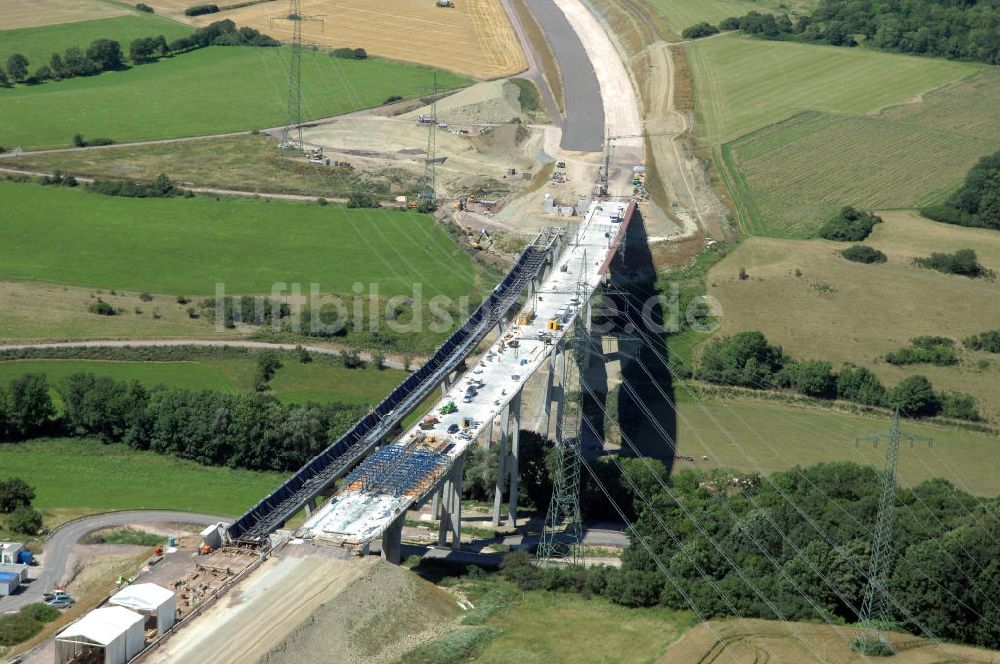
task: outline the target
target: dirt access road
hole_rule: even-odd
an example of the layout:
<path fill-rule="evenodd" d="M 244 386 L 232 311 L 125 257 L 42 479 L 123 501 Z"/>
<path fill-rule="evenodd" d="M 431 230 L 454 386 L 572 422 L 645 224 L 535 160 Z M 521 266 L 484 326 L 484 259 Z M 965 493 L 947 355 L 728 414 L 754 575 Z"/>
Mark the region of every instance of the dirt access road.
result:
<path fill-rule="evenodd" d="M 36 568 L 31 571 L 31 581 L 20 594 L 0 599 L 0 613 L 15 611 L 29 604 L 42 601 L 43 593 L 49 591 L 63 580 L 66 573 L 67 561 L 73 546 L 82 538 L 89 533 L 106 528 L 141 523 L 190 523 L 205 526 L 226 520 L 220 516 L 171 511 L 123 511 L 92 515 L 68 522 L 57 528 L 45 542 L 40 571 Z"/>

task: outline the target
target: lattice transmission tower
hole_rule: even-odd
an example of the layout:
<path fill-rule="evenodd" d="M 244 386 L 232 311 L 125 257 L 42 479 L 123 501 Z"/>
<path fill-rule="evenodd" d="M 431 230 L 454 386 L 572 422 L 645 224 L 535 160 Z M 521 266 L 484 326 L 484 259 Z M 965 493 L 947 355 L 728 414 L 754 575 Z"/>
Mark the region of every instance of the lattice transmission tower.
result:
<path fill-rule="evenodd" d="M 289 0 L 288 19 L 292 24 L 292 31 L 291 52 L 288 85 L 288 97 L 285 126 L 283 130 L 281 147 L 303 149 L 301 103 L 301 62 L 302 40 L 302 20 L 300 0 Z"/>
<path fill-rule="evenodd" d="M 858 439 L 858 441 L 887 442 L 885 467 L 883 472 L 879 506 L 868 572 L 868 581 L 859 619 L 861 630 L 855 640 L 857 650 L 863 655 L 877 654 L 876 649 L 892 649 L 882 632 L 883 626 L 890 621 L 892 601 L 888 585 L 888 577 L 893 545 L 892 540 L 893 514 L 896 495 L 896 469 L 899 451 L 899 443 L 904 439 L 912 443 L 917 440 L 932 440 L 925 437 L 903 434 L 900 427 L 900 408 L 896 406 L 890 431 Z"/>
<path fill-rule="evenodd" d="M 582 564 L 584 558 L 582 545 L 583 535 L 580 501 L 580 482 L 582 445 L 581 434 L 583 413 L 582 392 L 583 371 L 589 364 L 589 326 L 582 312 L 574 323 L 572 333 L 559 357 L 562 362 L 560 408 L 556 424 L 556 463 L 552 493 L 536 557 L 542 563 L 556 561 Z M 589 308 L 583 302 L 586 287 L 582 281 L 586 264 L 586 251 L 581 266 L 581 280 L 577 286 L 578 299 L 584 311 L 589 314 Z M 569 350 L 575 355 L 572 362 L 566 361 Z"/>

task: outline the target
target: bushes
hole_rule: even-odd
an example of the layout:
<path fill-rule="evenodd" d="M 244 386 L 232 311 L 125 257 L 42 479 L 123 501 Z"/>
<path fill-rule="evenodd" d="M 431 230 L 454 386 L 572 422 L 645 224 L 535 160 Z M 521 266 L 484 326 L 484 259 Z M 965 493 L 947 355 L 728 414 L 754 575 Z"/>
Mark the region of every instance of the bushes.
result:
<path fill-rule="evenodd" d="M 961 249 L 951 254 L 939 252 L 934 252 L 928 257 L 913 258 L 913 264 L 920 267 L 936 270 L 943 273 L 960 275 L 972 278 L 982 277 L 990 278 L 994 276 L 992 271 L 985 268 L 979 263 L 976 252 L 972 249 Z"/>
<path fill-rule="evenodd" d="M 691 40 L 705 37 L 719 33 L 719 28 L 706 22 L 701 22 L 697 24 L 684 29 L 682 32 L 682 37 L 687 40 Z"/>
<path fill-rule="evenodd" d="M 269 382 L 279 368 L 283 366 L 275 350 L 261 352 L 257 357 L 254 381 L 254 387 L 257 392 L 263 392 L 269 389 Z"/>
<path fill-rule="evenodd" d="M 144 3 L 140 3 L 135 4 L 136 9 L 143 12 L 152 14 L 154 12 L 154 8 Z"/>
<path fill-rule="evenodd" d="M 123 311 L 117 308 L 99 298 L 96 301 L 88 305 L 87 310 L 91 313 L 104 316 L 115 316 L 120 314 Z"/>
<path fill-rule="evenodd" d="M 35 497 L 35 490 L 23 480 L 16 477 L 12 477 L 0 482 L 0 513 L 9 514 L 19 507 L 24 506 L 30 506 Z"/>
<path fill-rule="evenodd" d="M 365 48 L 335 48 L 329 54 L 333 57 L 344 59 L 349 59 L 362 60 L 367 58 L 367 54 Z"/>
<path fill-rule="evenodd" d="M 79 183 L 75 177 L 71 175 L 65 175 L 58 169 L 53 172 L 52 176 L 44 176 L 39 179 L 39 183 L 44 186 L 76 187 Z"/>
<path fill-rule="evenodd" d="M 16 441 L 40 435 L 48 429 L 51 417 L 55 414 L 45 375 L 41 374 L 26 374 L 10 382 L 8 388 L 0 387 L 0 441 Z"/>
<path fill-rule="evenodd" d="M 944 204 L 922 209 L 921 214 L 935 220 L 959 225 L 1000 229 L 1000 151 L 981 159 L 968 173 L 962 187 L 951 196 Z"/>
<path fill-rule="evenodd" d="M 958 364 L 958 357 L 955 351 L 953 340 L 944 337 L 930 336 L 923 336 L 911 339 L 911 345 L 894 352 L 887 353 L 884 358 L 888 363 L 896 365 L 904 365 L 920 363 L 928 363 L 943 366 Z"/>
<path fill-rule="evenodd" d="M 349 194 L 347 205 L 348 208 L 375 208 L 382 207 L 377 197 L 373 194 L 369 192 L 354 191 Z"/>
<path fill-rule="evenodd" d="M 971 350 L 988 352 L 993 353 L 1000 353 L 1000 330 L 991 330 L 969 337 L 963 341 L 964 346 Z"/>
<path fill-rule="evenodd" d="M 825 239 L 844 242 L 859 242 L 867 238 L 871 232 L 875 224 L 881 223 L 882 219 L 875 215 L 848 206 L 843 208 L 838 215 L 827 221 L 818 232 L 819 236 Z"/>
<path fill-rule="evenodd" d="M 12 613 L 0 616 L 0 646 L 13 646 L 28 640 L 40 632 L 46 623 L 53 621 L 62 614 L 56 609 L 44 604 L 36 603 L 24 607 L 17 613 Z"/>
<path fill-rule="evenodd" d="M 108 138 L 97 138 L 89 140 L 90 141 L 84 139 L 83 135 L 78 133 L 74 135 L 73 140 L 74 145 L 78 147 L 85 147 L 109 145 L 115 144 L 113 140 Z"/>
<path fill-rule="evenodd" d="M 182 195 L 184 191 L 176 186 L 165 174 L 161 173 L 150 183 L 145 183 L 132 180 L 96 180 L 87 186 L 87 190 L 110 196 L 145 198 L 167 198 Z"/>
<path fill-rule="evenodd" d="M 12 82 L 17 83 L 25 81 L 28 76 L 28 72 L 29 60 L 23 54 L 15 53 L 9 56 L 6 63 L 6 72 Z"/>
<path fill-rule="evenodd" d="M 837 398 L 867 406 L 879 407 L 900 405 L 908 417 L 920 417 L 941 415 L 972 421 L 981 421 L 974 399 L 967 395 L 937 395 L 924 376 L 912 376 L 888 391 L 870 370 L 846 364 L 837 375 L 829 362 L 818 360 L 793 361 L 784 354 L 780 347 L 770 345 L 762 333 L 752 330 L 710 342 L 700 358 L 695 373 L 696 378 L 713 383 L 758 389 L 786 388 L 812 398 L 829 399 Z M 899 365 L 921 361 L 947 365 L 958 362 L 953 340 L 941 337 L 918 337 L 911 340 L 911 346 L 886 355 L 886 361 Z M 947 411 L 942 407 L 946 398 L 950 401 Z"/>
<path fill-rule="evenodd" d="M 129 52 L 131 60 L 138 64 L 147 63 L 170 54 L 170 49 L 163 35 L 155 37 L 148 37 L 135 39 L 130 44 Z"/>
<path fill-rule="evenodd" d="M 37 535 L 42 529 L 42 517 L 40 513 L 32 507 L 25 505 L 21 505 L 14 509 L 7 518 L 6 522 L 8 528 L 14 532 L 22 535 L 33 536 Z"/>
<path fill-rule="evenodd" d="M 187 16 L 196 16 L 215 13 L 219 13 L 220 9 L 216 4 L 204 4 L 202 5 L 196 5 L 188 8 L 183 12 Z"/>
<path fill-rule="evenodd" d="M 876 263 L 883 263 L 887 261 L 886 255 L 882 252 L 869 246 L 861 245 L 856 245 L 842 251 L 841 254 L 844 258 L 851 261 L 869 264 Z"/>

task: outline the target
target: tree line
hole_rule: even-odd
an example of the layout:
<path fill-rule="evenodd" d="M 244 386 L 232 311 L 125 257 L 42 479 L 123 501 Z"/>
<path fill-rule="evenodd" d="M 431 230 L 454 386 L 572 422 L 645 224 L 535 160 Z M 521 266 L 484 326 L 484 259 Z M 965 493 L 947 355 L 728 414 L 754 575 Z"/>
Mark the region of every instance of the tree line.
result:
<path fill-rule="evenodd" d="M 197 391 L 160 387 L 146 388 L 136 381 L 122 381 L 80 372 L 55 387 L 64 405 L 61 416 L 57 418 L 45 374 L 25 374 L 0 389 L 0 442 L 14 442 L 45 435 L 93 436 L 107 443 L 122 443 L 139 450 L 148 450 L 210 465 L 262 471 L 290 471 L 298 468 L 337 439 L 369 410 L 367 405 L 332 403 L 283 404 L 271 394 L 260 392 L 235 395 L 205 390 Z"/>
<path fill-rule="evenodd" d="M 786 14 L 776 15 L 752 11 L 743 16 L 734 16 L 724 19 L 716 26 L 703 22 L 685 29 L 684 38 L 705 37 L 720 30 L 736 30 L 765 39 L 809 42 L 851 47 L 859 45 L 856 36 L 861 38 L 864 44 L 881 50 L 995 64 L 1000 64 L 1000 5 L 994 2 L 971 0 L 899 0 L 888 3 L 875 0 L 821 0 L 811 14 L 798 15 L 794 21 Z"/>
<path fill-rule="evenodd" d="M 1000 151 L 982 158 L 968 173 L 962 186 L 942 204 L 921 209 L 923 215 L 934 220 L 963 226 L 988 228 L 1000 230 Z"/>
<path fill-rule="evenodd" d="M 522 553 L 506 558 L 502 573 L 524 589 L 559 590 L 602 595 L 623 606 L 661 606 L 690 609 L 688 598 L 705 618 L 732 616 L 735 611 L 744 617 L 856 623 L 867 583 L 872 534 L 876 525 L 881 477 L 874 468 L 841 461 L 774 473 L 766 478 L 754 473 L 685 470 L 669 478 L 663 478 L 637 496 L 619 495 L 619 502 L 631 502 L 638 517 L 629 530 L 631 543 L 623 555 L 621 568 L 538 568 Z M 995 602 L 1000 540 L 997 498 L 982 499 L 961 491 L 943 479 L 933 479 L 911 488 L 899 488 L 894 509 L 893 544 L 888 562 L 894 627 L 921 635 L 921 625 L 937 637 L 992 648 L 1000 647 L 1000 633 L 995 628 L 1000 612 Z"/>
<path fill-rule="evenodd" d="M 714 340 L 707 345 L 694 372 L 696 378 L 711 383 L 757 389 L 788 390 L 819 399 L 837 399 L 875 407 L 900 407 L 904 415 L 910 417 L 928 417 L 939 416 L 974 421 L 982 420 L 975 397 L 959 392 L 936 392 L 928 379 L 921 375 L 910 376 L 888 390 L 869 369 L 845 364 L 839 372 L 834 372 L 831 362 L 820 360 L 794 360 L 778 346 L 770 344 L 760 331 L 744 331 L 729 337 Z"/>
<path fill-rule="evenodd" d="M 125 69 L 127 60 L 137 65 L 152 62 L 164 57 L 213 45 L 231 46 L 240 45 L 263 47 L 273 47 L 281 45 L 278 41 L 252 28 L 246 27 L 237 28 L 235 22 L 226 19 L 195 30 L 191 35 L 176 39 L 168 43 L 163 35 L 138 38 L 130 42 L 127 59 L 119 41 L 103 38 L 94 40 L 86 50 L 79 47 L 70 47 L 63 53 L 53 53 L 48 63 L 40 65 L 30 74 L 30 61 L 24 54 L 14 53 L 8 57 L 5 69 L 0 69 L 0 85 L 8 86 L 13 83 L 37 84 L 49 80 L 58 80 L 98 74 L 102 72 Z"/>

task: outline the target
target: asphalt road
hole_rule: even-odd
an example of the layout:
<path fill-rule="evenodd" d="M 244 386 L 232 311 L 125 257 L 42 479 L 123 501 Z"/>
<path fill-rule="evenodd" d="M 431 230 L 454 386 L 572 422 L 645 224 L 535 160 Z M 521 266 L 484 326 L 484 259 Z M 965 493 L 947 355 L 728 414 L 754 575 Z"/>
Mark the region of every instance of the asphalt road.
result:
<path fill-rule="evenodd" d="M 540 24 L 559 67 L 564 96 L 565 117 L 562 128 L 561 147 L 566 150 L 583 151 L 602 151 L 604 143 L 605 119 L 601 91 L 595 71 L 580 39 L 563 13 L 553 0 L 534 0 L 527 5 Z"/>
<path fill-rule="evenodd" d="M 29 604 L 42 601 L 42 595 L 53 588 L 64 576 L 69 555 L 74 545 L 83 537 L 93 531 L 109 527 L 140 523 L 158 522 L 167 523 L 190 523 L 207 526 L 227 519 L 223 517 L 185 512 L 163 511 L 124 511 L 98 514 L 71 521 L 56 529 L 46 541 L 43 556 L 43 564 L 37 576 L 22 588 L 20 593 L 10 597 L 0 598 L 0 613 L 15 611 Z"/>

